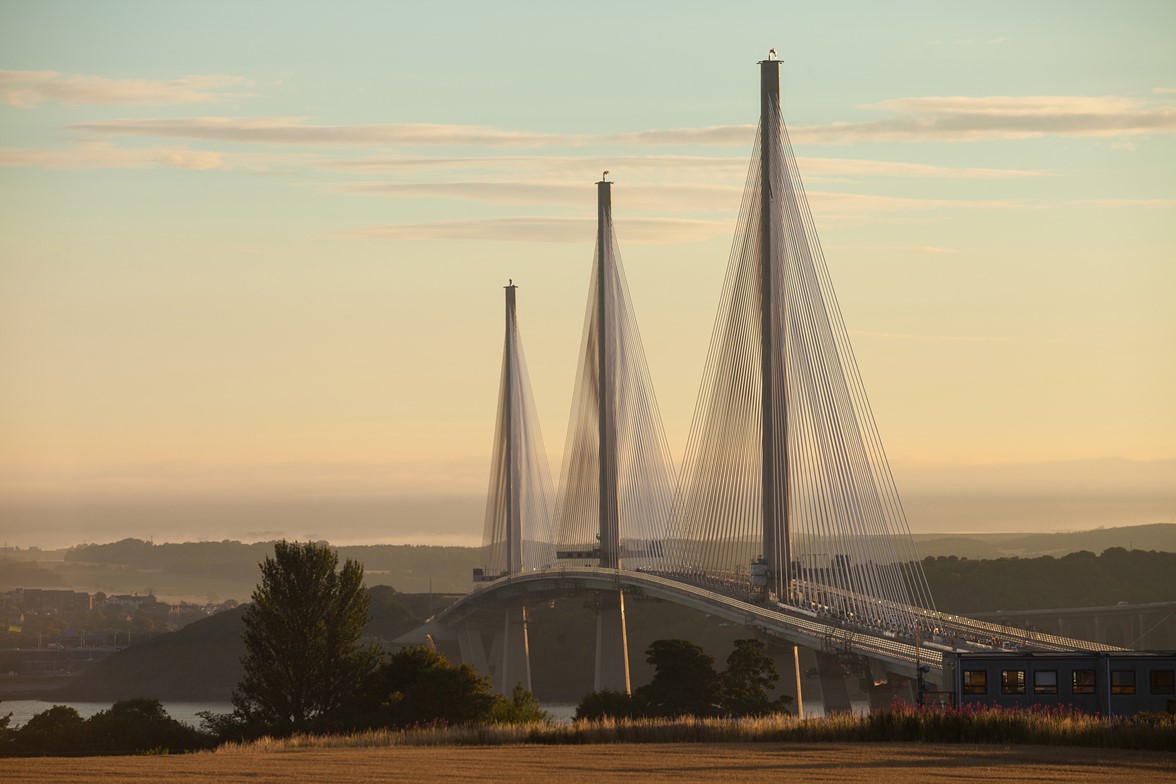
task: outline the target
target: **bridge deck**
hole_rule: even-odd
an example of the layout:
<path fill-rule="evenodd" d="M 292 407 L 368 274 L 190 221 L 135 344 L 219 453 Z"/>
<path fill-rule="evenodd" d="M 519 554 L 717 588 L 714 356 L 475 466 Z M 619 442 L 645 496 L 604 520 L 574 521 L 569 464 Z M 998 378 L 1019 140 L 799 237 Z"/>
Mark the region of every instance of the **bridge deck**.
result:
<path fill-rule="evenodd" d="M 818 650 L 850 652 L 883 661 L 893 673 L 913 677 L 918 663 L 942 671 L 945 652 L 998 648 L 1001 642 L 1011 644 L 1017 649 L 1050 650 L 1121 650 L 1110 646 L 1091 643 L 915 608 L 908 608 L 926 617 L 931 638 L 916 642 L 879 629 L 856 626 L 850 620 L 820 617 L 817 613 L 781 604 L 766 606 L 726 594 L 697 583 L 648 572 L 587 567 L 557 566 L 510 575 L 482 584 L 432 619 L 436 623 L 458 622 L 488 605 L 511 600 L 544 598 L 598 590 L 622 590 L 680 604 L 742 624 L 757 631 Z M 977 638 L 997 640 L 995 646 L 970 641 Z M 951 637 L 969 639 L 966 645 L 952 645 Z"/>

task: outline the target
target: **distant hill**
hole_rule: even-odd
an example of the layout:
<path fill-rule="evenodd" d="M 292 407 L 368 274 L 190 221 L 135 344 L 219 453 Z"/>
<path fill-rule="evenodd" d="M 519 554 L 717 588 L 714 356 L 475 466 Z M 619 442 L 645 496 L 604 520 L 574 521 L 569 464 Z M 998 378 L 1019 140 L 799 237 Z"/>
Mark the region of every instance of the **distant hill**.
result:
<path fill-rule="evenodd" d="M 1023 532 L 984 534 L 916 534 L 914 538 L 920 556 L 956 556 L 962 558 L 1030 557 L 1048 555 L 1056 557 L 1085 550 L 1098 554 L 1111 547 L 1149 551 L 1176 552 L 1176 522 L 1044 534 Z"/>
<path fill-rule="evenodd" d="M 924 567 L 939 610 L 961 612 L 1113 605 L 1120 601 L 1139 603 L 1176 600 L 1176 553 L 1128 551 L 1115 547 L 1098 556 L 1090 552 L 1033 558 L 963 559 L 954 556 L 924 559 Z M 95 665 L 62 692 L 48 695 L 49 699 L 110 701 L 135 697 L 151 697 L 167 700 L 226 701 L 242 675 L 240 660 L 245 651 L 240 637 L 245 606 L 192 623 L 181 629 L 132 646 Z M 528 609 L 534 691 L 544 701 L 577 701 L 592 688 L 595 615 L 589 596 L 572 596 Z M 654 639 L 687 638 L 702 646 L 722 666 L 736 639 L 752 636 L 750 630 L 674 604 L 633 597 L 626 599 L 633 686 L 648 682 L 652 673 L 642 654 Z M 400 593 L 387 586 L 371 587 L 372 612 L 365 634 L 386 641 L 412 630 L 456 599 L 455 595 Z M 490 616 L 489 622 L 501 622 L 501 616 Z M 455 659 L 458 651 L 442 649 Z"/>
<path fill-rule="evenodd" d="M 1058 557 L 1010 558 L 978 560 L 949 557 L 927 557 L 922 564 L 938 610 L 962 614 L 998 610 L 1023 610 L 1107 606 L 1123 602 L 1132 604 L 1176 601 L 1176 553 L 1109 548 L 1099 556 L 1087 550 Z"/>
<path fill-rule="evenodd" d="M 273 543 L 199 542 L 154 544 L 136 539 L 127 539 L 112 543 L 79 545 L 65 551 L 60 562 L 43 561 L 34 566 L 0 559 L 0 580 L 17 581 L 16 570 L 43 585 L 54 585 L 93 592 L 118 593 L 152 593 L 164 601 L 218 602 L 229 598 L 247 602 L 259 577 L 258 564 L 273 552 Z M 479 548 L 401 545 L 372 545 L 337 547 L 340 558 L 352 558 L 363 564 L 369 583 L 380 582 L 404 593 L 454 593 L 468 591 L 472 569 L 479 564 Z"/>
<path fill-rule="evenodd" d="M 60 554 L 61 560 L 24 563 L 0 557 L 0 584 L 15 587 L 58 587 L 110 593 L 153 593 L 165 601 L 219 602 L 229 598 L 247 602 L 258 578 L 258 563 L 272 553 L 272 542 L 247 544 L 235 541 L 155 544 L 128 538 L 116 543 L 79 545 Z M 1052 555 L 1056 557 L 1085 550 L 1098 554 L 1111 547 L 1176 553 L 1176 522 L 1047 534 L 1023 532 L 984 534 L 916 534 L 915 539 L 919 556 L 952 556 L 974 559 Z M 479 548 L 397 545 L 339 546 L 339 556 L 362 562 L 369 581 L 389 585 L 402 594 L 461 593 L 469 590 L 471 570 L 480 564 Z"/>
<path fill-rule="evenodd" d="M 52 698 L 102 701 L 146 697 L 170 700 L 227 700 L 244 673 L 239 662 L 245 651 L 241 636 L 246 605 L 190 624 L 174 632 L 158 636 L 125 649 L 94 665 Z M 388 586 L 378 586 L 368 589 L 372 599 L 370 620 L 364 631 L 367 636 L 389 640 L 417 627 L 430 615 L 454 601 L 454 596 L 400 594 Z"/>

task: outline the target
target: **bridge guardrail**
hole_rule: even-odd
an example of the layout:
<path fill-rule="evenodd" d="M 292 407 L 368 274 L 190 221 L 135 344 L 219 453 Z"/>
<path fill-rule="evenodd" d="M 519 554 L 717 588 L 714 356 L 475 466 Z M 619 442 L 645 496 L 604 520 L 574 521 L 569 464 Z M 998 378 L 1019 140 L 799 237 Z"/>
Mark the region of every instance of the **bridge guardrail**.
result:
<path fill-rule="evenodd" d="M 815 648 L 834 636 L 843 635 L 847 646 L 859 653 L 876 656 L 909 665 L 918 661 L 937 669 L 942 669 L 942 653 L 927 648 L 917 652 L 915 646 L 856 630 L 813 620 L 803 616 L 756 605 L 689 583 L 650 573 L 594 567 L 577 567 L 559 566 L 505 576 L 488 583 L 481 584 L 460 600 L 433 618 L 439 622 L 462 606 L 504 586 L 547 579 L 589 579 L 601 581 L 606 588 L 617 589 L 627 586 L 660 589 L 664 592 L 725 608 L 733 616 L 759 621 L 764 632 L 772 633 L 782 627 L 812 639 Z"/>

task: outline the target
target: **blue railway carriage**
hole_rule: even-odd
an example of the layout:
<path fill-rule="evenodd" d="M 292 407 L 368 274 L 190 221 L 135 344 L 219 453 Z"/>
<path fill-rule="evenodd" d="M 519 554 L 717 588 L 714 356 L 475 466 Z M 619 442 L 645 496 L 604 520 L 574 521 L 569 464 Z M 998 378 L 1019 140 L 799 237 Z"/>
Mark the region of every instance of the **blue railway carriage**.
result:
<path fill-rule="evenodd" d="M 1106 715 L 1128 715 L 1144 712 L 1176 713 L 1176 651 L 1048 652 L 1003 652 L 969 652 L 944 655 L 946 686 L 953 691 L 956 705 L 994 705 L 1013 708 L 1071 706 L 1084 712 Z"/>

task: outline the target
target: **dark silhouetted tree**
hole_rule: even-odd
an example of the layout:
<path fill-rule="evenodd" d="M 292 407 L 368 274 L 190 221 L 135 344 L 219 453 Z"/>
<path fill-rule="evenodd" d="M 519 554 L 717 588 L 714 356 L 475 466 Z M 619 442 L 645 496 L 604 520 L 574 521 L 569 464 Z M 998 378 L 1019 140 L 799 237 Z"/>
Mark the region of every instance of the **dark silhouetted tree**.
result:
<path fill-rule="evenodd" d="M 23 726 L 15 732 L 14 751 L 19 754 L 40 755 L 59 755 L 84 753 L 88 750 L 85 735 L 85 721 L 72 706 L 55 705 L 49 709 L 36 714 Z"/>
<path fill-rule="evenodd" d="M 367 717 L 359 723 L 375 727 L 401 727 L 422 724 L 470 724 L 488 721 L 499 698 L 493 693 L 488 679 L 480 675 L 469 665 L 453 665 L 440 653 L 428 647 L 406 647 L 391 655 L 368 679 L 364 701 Z"/>
<path fill-rule="evenodd" d="M 774 700 L 769 695 L 779 678 L 774 660 L 767 655 L 765 643 L 757 639 L 741 639 L 735 641 L 735 648 L 727 659 L 727 667 L 721 676 L 721 704 L 723 712 L 733 716 L 764 715 L 784 710 L 791 697 L 786 695 Z"/>
<path fill-rule="evenodd" d="M 706 716 L 718 714 L 720 701 L 720 679 L 714 668 L 714 659 L 693 643 L 679 639 L 655 640 L 646 651 L 647 662 L 655 667 L 655 673 L 651 682 L 637 690 L 635 696 L 640 712 L 654 716 L 674 716 L 683 715 Z"/>
<path fill-rule="evenodd" d="M 611 690 L 603 690 L 587 694 L 576 707 L 575 720 L 599 720 L 605 718 L 632 718 L 639 715 L 638 706 L 632 696 L 623 692 Z"/>
<path fill-rule="evenodd" d="M 274 555 L 261 563 L 261 581 L 252 595 L 253 603 L 244 616 L 246 654 L 242 661 L 246 674 L 232 697 L 236 712 L 246 725 L 280 733 L 330 727 L 337 713 L 357 699 L 366 678 L 377 663 L 378 650 L 359 641 L 368 616 L 369 597 L 363 586 L 363 566 L 349 558 L 339 570 L 337 554 L 324 544 L 281 542 L 274 545 Z"/>

